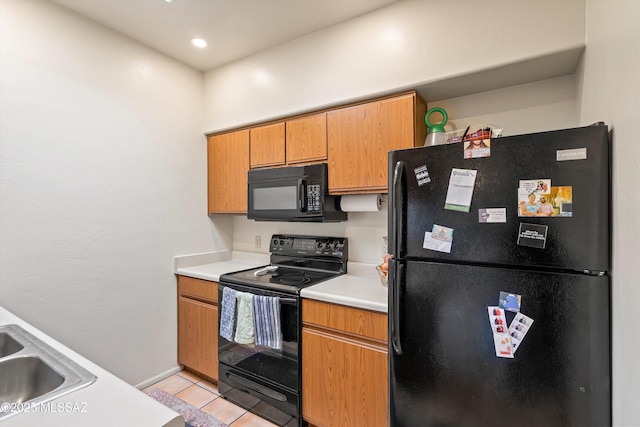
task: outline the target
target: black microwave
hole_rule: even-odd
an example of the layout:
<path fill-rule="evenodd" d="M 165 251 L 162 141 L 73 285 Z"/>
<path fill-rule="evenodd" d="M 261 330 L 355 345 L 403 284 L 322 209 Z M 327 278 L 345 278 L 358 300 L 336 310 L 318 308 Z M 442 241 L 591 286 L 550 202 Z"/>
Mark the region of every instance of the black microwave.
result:
<path fill-rule="evenodd" d="M 340 211 L 340 196 L 329 196 L 328 191 L 328 172 L 326 163 L 300 166 L 262 169 L 256 169 L 248 171 L 248 218 L 260 221 L 315 222 L 334 222 L 347 220 L 347 213 Z"/>

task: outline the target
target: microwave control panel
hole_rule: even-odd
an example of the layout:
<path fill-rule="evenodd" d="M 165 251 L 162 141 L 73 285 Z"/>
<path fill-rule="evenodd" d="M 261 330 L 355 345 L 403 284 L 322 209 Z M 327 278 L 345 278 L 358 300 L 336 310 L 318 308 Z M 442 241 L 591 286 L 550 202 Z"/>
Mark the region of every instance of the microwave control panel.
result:
<path fill-rule="evenodd" d="M 308 204 L 307 205 L 307 212 L 317 213 L 321 213 L 321 203 L 320 184 L 308 184 L 306 187 Z"/>

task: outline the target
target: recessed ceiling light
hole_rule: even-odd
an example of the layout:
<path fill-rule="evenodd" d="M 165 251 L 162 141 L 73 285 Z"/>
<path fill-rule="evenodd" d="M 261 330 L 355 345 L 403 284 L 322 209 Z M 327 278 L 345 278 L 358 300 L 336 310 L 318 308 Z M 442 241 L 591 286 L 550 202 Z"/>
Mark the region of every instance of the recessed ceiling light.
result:
<path fill-rule="evenodd" d="M 204 39 L 198 38 L 193 38 L 191 41 L 191 43 L 196 47 L 201 48 L 205 48 L 209 45 L 208 44 Z"/>
<path fill-rule="evenodd" d="M 164 0 L 165 2 L 170 3 L 174 0 Z"/>

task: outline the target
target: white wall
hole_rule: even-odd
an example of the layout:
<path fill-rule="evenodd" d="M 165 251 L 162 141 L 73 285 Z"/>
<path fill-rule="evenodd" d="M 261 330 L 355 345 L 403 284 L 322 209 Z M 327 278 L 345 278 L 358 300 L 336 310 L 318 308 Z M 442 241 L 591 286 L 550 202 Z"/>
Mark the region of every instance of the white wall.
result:
<path fill-rule="evenodd" d="M 1 0 L 0 103 L 0 304 L 133 385 L 176 366 L 176 290 L 172 256 L 231 247 L 231 218 L 218 217 L 213 223 L 206 215 L 206 146 L 202 133 L 203 75 L 99 26 L 48 1 Z"/>
<path fill-rule="evenodd" d="M 640 392 L 638 388 L 640 381 L 640 320 L 637 315 L 640 304 L 640 292 L 638 267 L 640 227 L 639 215 L 640 209 L 640 162 L 640 143 L 638 137 L 640 126 L 640 26 L 640 2 L 624 0 L 587 0 L 587 47 L 579 75 L 579 123 L 585 125 L 598 121 L 605 121 L 613 130 L 613 242 L 612 297 L 613 313 L 613 386 L 614 426 L 640 426 Z"/>
<path fill-rule="evenodd" d="M 584 2 L 580 0 L 522 0 L 515 2 L 508 0 L 469 1 L 465 0 L 427 1 L 402 1 L 374 12 L 205 73 L 205 131 L 215 131 L 361 98 L 408 88 L 416 88 L 424 84 L 570 49 L 584 45 Z"/>
<path fill-rule="evenodd" d="M 501 89 L 439 101 L 431 103 L 429 107 L 442 107 L 447 111 L 450 120 L 445 127 L 445 131 L 464 129 L 469 125 L 474 129 L 490 124 L 503 128 L 503 136 L 514 135 L 572 127 L 577 125 L 576 111 L 576 81 L 574 75 L 569 75 Z"/>

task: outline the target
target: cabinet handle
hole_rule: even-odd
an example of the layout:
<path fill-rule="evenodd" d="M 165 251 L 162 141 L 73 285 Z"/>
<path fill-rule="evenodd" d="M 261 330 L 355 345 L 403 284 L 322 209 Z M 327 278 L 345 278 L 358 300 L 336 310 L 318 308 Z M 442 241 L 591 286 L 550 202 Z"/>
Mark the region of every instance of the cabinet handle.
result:
<path fill-rule="evenodd" d="M 226 376 L 229 380 L 263 395 L 272 399 L 283 402 L 287 402 L 287 397 L 284 395 L 254 382 L 247 379 L 236 374 L 227 372 Z"/>

